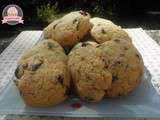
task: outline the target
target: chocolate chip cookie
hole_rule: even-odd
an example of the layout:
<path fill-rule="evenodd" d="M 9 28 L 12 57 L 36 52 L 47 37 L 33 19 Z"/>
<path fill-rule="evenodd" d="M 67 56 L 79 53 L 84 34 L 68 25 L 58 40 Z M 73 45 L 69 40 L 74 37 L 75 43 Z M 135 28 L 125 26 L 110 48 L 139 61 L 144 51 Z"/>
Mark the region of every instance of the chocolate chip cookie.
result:
<path fill-rule="evenodd" d="M 126 95 L 135 89 L 140 83 L 143 76 L 144 66 L 142 58 L 140 54 L 136 48 L 130 43 L 125 41 L 126 40 L 114 39 L 113 40 L 105 42 L 106 43 L 101 44 L 98 48 L 104 51 L 107 57 L 106 58 L 107 61 L 109 61 L 109 65 L 108 65 L 107 69 L 112 75 L 112 81 L 111 88 L 106 90 L 105 92 L 105 96 L 108 97 L 113 97 L 122 96 Z"/>
<path fill-rule="evenodd" d="M 43 31 L 44 37 L 47 38 L 51 38 L 51 39 L 56 41 L 62 45 L 63 46 L 72 46 L 80 41 L 87 33 L 91 28 L 91 23 L 89 22 L 90 18 L 90 14 L 84 11 L 74 11 L 76 12 L 72 12 L 55 21 L 54 21 L 46 27 Z"/>
<path fill-rule="evenodd" d="M 15 76 L 17 77 L 16 84 L 19 90 L 22 97 L 27 105 L 34 107 L 48 107 L 53 106 L 62 102 L 67 98 L 67 92 L 69 88 L 70 82 L 70 75 L 67 66 L 67 57 L 62 50 L 58 43 L 54 42 L 52 42 L 57 44 L 52 44 L 51 40 L 50 42 L 46 41 L 36 45 L 36 46 L 32 48 L 19 60 L 18 65 L 18 66 L 15 72 Z M 47 44 L 51 42 L 49 45 L 49 48 Z"/>
<path fill-rule="evenodd" d="M 86 101 L 93 102 L 97 102 L 101 100 L 104 96 L 105 95 L 105 91 L 111 87 L 112 75 L 106 68 L 107 65 L 108 67 L 108 63 L 106 59 L 104 62 L 104 58 L 105 54 L 99 49 L 92 45 L 85 45 L 85 46 L 75 49 L 72 50 L 69 55 L 68 65 L 71 73 L 73 82 L 74 84 L 75 90 L 81 99 Z"/>

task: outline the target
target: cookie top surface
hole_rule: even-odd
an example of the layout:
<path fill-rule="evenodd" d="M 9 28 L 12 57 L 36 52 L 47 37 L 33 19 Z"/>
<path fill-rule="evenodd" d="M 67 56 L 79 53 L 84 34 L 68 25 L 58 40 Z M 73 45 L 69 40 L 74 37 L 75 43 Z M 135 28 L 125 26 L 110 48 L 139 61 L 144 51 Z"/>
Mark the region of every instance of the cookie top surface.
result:
<path fill-rule="evenodd" d="M 98 25 L 96 26 L 103 25 L 111 25 L 115 26 L 115 24 L 111 21 L 103 18 L 95 17 L 93 18 L 91 18 L 90 21 L 93 25 Z"/>
<path fill-rule="evenodd" d="M 19 61 L 19 62 L 30 57 L 40 53 L 44 53 L 49 52 L 51 54 L 56 54 L 57 52 L 61 54 L 65 53 L 64 52 L 64 49 L 55 41 L 48 39 L 49 40 L 44 40 L 40 42 L 36 45 L 29 49 L 24 52 Z"/>
<path fill-rule="evenodd" d="M 106 41 L 112 40 L 114 38 L 121 38 L 126 40 L 130 42 L 131 42 L 131 40 L 128 35 L 121 27 L 116 25 L 112 22 L 108 20 L 106 20 L 102 18 L 92 18 L 91 20 L 90 18 L 90 22 L 94 25 L 93 26 L 91 30 L 91 34 L 94 39 L 99 43 L 104 43 Z"/>

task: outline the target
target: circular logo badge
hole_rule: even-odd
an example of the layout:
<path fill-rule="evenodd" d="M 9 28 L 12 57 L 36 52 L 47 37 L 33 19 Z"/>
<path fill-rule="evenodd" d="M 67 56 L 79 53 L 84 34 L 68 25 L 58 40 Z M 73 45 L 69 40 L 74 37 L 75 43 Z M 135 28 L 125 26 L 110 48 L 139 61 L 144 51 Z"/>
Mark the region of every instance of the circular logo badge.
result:
<path fill-rule="evenodd" d="M 6 23 L 10 25 L 17 25 L 19 23 L 23 24 L 23 19 L 22 21 L 23 16 L 23 12 L 21 8 L 17 5 L 13 4 L 9 5 L 8 5 L 3 9 L 2 16 L 3 17 L 2 24 Z"/>

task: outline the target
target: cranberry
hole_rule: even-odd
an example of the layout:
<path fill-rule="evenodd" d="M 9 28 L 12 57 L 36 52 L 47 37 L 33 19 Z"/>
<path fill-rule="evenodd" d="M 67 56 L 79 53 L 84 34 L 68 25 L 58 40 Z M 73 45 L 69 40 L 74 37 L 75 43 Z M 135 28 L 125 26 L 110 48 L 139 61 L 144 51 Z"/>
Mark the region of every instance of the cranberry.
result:
<path fill-rule="evenodd" d="M 71 107 L 74 108 L 78 109 L 81 108 L 82 104 L 78 102 L 76 103 L 71 104 Z"/>
<path fill-rule="evenodd" d="M 81 10 L 78 12 L 82 15 L 87 16 L 88 14 L 88 13 L 82 10 Z"/>

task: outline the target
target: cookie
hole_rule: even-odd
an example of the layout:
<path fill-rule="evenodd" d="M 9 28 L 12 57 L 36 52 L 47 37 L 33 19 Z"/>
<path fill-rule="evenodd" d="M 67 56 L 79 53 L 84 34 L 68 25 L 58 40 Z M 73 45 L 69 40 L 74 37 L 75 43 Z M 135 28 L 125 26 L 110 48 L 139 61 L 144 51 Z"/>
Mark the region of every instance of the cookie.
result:
<path fill-rule="evenodd" d="M 105 95 L 105 91 L 110 88 L 111 84 L 112 76 L 109 71 L 106 70 L 106 66 L 108 66 L 108 62 L 106 61 L 104 61 L 104 54 L 101 50 L 96 48 L 97 47 L 90 45 L 86 45 L 88 46 L 83 46 L 79 48 L 75 49 L 72 50 L 69 54 L 68 67 L 70 70 L 72 77 L 73 82 L 75 89 L 75 90 L 81 99 L 90 102 L 97 102 L 101 100 L 104 96 Z"/>
<path fill-rule="evenodd" d="M 93 38 L 99 43 L 104 43 L 105 41 L 109 41 L 114 38 L 118 38 L 125 39 L 130 42 L 131 42 L 131 40 L 127 33 L 119 26 L 116 25 L 112 22 L 108 20 L 102 19 L 104 18 L 99 18 L 95 17 L 95 18 L 90 19 L 90 21 L 93 25 L 93 26 L 90 32 Z"/>
<path fill-rule="evenodd" d="M 69 88 L 70 84 L 70 74 L 67 67 L 67 57 L 64 53 L 64 52 L 60 50 L 56 50 L 46 48 L 45 47 L 38 44 L 38 45 L 34 47 L 30 49 L 30 52 L 26 52 L 28 53 L 24 55 L 28 56 L 24 58 L 19 60 L 17 68 L 15 72 L 15 76 L 17 77 L 16 84 L 18 88 L 20 93 L 26 104 L 32 107 L 48 107 L 53 106 L 62 102 L 67 98 L 67 92 Z M 38 53 L 37 49 L 41 50 Z M 42 46 L 41 47 L 37 47 L 38 46 Z M 43 50 L 40 49 L 44 48 L 43 49 Z M 33 52 L 34 54 L 31 53 Z"/>
<path fill-rule="evenodd" d="M 105 42 L 106 43 L 101 44 L 98 48 L 104 51 L 107 57 L 106 58 L 107 61 L 109 61 L 109 64 L 107 69 L 112 75 L 112 81 L 111 88 L 105 91 L 106 92 L 105 95 L 107 97 L 111 97 L 124 96 L 128 94 L 136 88 L 140 83 L 143 76 L 144 68 L 143 60 L 140 54 L 136 48 L 130 43 L 125 41 L 117 39 L 113 39 L 113 40 Z"/>
<path fill-rule="evenodd" d="M 80 41 L 87 33 L 91 28 L 91 23 L 89 22 L 90 18 L 90 17 L 89 13 L 82 11 L 74 11 L 76 12 L 72 12 L 55 21 L 54 21 L 43 30 L 44 37 L 47 38 L 51 38 L 51 39 L 56 41 L 62 45 L 63 46 L 72 46 Z"/>

